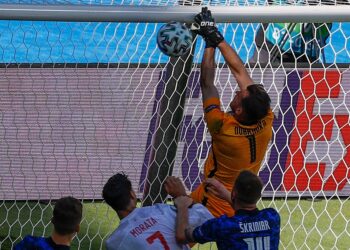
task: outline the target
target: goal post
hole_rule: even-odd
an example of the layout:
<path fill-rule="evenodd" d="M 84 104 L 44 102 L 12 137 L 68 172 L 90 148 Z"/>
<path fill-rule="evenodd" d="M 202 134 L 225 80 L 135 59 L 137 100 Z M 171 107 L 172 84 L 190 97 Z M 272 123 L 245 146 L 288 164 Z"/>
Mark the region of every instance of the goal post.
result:
<path fill-rule="evenodd" d="M 165 87 L 164 93 L 159 103 L 160 104 L 159 111 L 157 114 L 157 127 L 152 144 L 151 156 L 149 160 L 149 166 L 147 170 L 147 179 L 145 180 L 145 184 L 143 205 L 148 206 L 157 203 L 161 203 L 165 201 L 168 196 L 163 186 L 165 179 L 172 174 L 176 156 L 178 142 L 183 115 L 185 107 L 186 89 L 188 78 L 192 70 L 193 54 L 192 49 L 188 53 L 178 58 L 171 58 L 166 68 Z"/>
<path fill-rule="evenodd" d="M 121 170 L 128 175 L 139 198 L 147 205 L 164 201 L 167 197 L 162 188 L 165 178 L 170 174 L 181 177 L 189 193 L 201 182 L 203 165 L 209 151 L 211 140 L 204 121 L 199 80 L 199 67 L 204 46 L 203 40 L 198 37 L 191 53 L 181 58 L 170 59 L 161 53 L 156 45 L 156 34 L 162 23 L 174 20 L 190 23 L 202 6 L 178 6 L 176 2 L 144 2 L 137 6 L 125 6 L 111 0 L 110 5 L 97 5 L 78 0 L 71 4 L 32 4 L 26 5 L 0 4 L 0 71 L 2 76 L 0 87 L 0 249 L 10 249 L 28 233 L 48 237 L 52 203 L 62 196 L 72 195 L 84 201 L 84 216 L 81 233 L 75 238 L 72 249 L 101 249 L 107 236 L 114 230 L 117 224 L 115 214 L 102 202 L 101 191 L 108 178 Z M 275 120 L 273 126 L 273 137 L 259 174 L 264 183 L 263 199 L 259 203 L 260 207 L 273 206 L 282 214 L 281 249 L 328 249 L 332 248 L 347 249 L 349 240 L 350 145 L 350 75 L 349 66 L 350 12 L 347 0 L 343 5 L 328 6 L 320 4 L 316 6 L 269 6 L 257 1 L 216 2 L 214 7 L 203 1 L 211 10 L 227 42 L 238 52 L 255 82 L 263 84 L 271 97 Z M 310 64 L 268 62 L 249 64 L 250 59 L 255 49 L 254 37 L 260 24 L 274 22 L 334 22 L 330 37 L 325 45 L 326 61 Z M 227 111 L 237 85 L 222 56 L 217 52 L 216 85 L 219 91 L 223 109 Z"/>
<path fill-rule="evenodd" d="M 166 23 L 174 20 L 192 24 L 195 14 L 201 12 L 201 6 L 122 6 L 107 6 L 91 5 L 87 6 L 71 5 L 43 5 L 37 4 L 33 5 L 3 4 L 0 7 L 0 19 L 7 20 L 61 21 L 88 22 L 162 22 Z M 310 6 L 306 5 L 300 6 L 296 5 L 276 6 L 209 6 L 217 23 L 249 23 L 260 22 L 264 23 L 285 22 L 327 22 L 331 20 L 334 22 L 344 22 L 349 21 L 350 4 L 345 2 L 340 5 L 320 5 Z"/>

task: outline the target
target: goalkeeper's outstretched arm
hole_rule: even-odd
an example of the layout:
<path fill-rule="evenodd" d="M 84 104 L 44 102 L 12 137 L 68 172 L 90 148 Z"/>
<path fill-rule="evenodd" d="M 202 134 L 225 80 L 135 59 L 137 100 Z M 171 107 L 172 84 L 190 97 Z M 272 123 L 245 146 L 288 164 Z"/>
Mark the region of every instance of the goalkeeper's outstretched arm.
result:
<path fill-rule="evenodd" d="M 194 17 L 195 22 L 199 28 L 194 31 L 203 37 L 206 43 L 206 48 L 205 53 L 208 53 L 204 55 L 202 64 L 207 65 L 206 71 L 211 67 L 210 63 L 214 64 L 214 50 L 217 46 L 219 48 L 227 63 L 231 71 L 235 77 L 239 86 L 241 90 L 246 90 L 247 86 L 253 84 L 253 81 L 249 75 L 241 59 L 230 45 L 225 41 L 223 36 L 216 26 L 214 18 L 212 16 L 211 11 L 207 7 L 203 7 L 201 12 Z M 201 74 L 206 72 L 202 66 Z M 205 86 L 205 82 L 201 81 L 201 86 Z M 216 76 L 213 72 L 212 75 Z M 208 79 L 208 83 L 209 81 L 212 79 Z M 208 71 L 208 75 L 210 74 Z"/>
<path fill-rule="evenodd" d="M 245 67 L 242 61 L 238 55 L 230 45 L 224 40 L 222 42 L 218 44 L 218 47 L 230 69 L 233 75 L 234 75 L 241 90 L 246 90 L 249 85 L 253 84 L 253 81 Z"/>
<path fill-rule="evenodd" d="M 200 82 L 202 93 L 203 101 L 210 98 L 215 97 L 219 98 L 219 95 L 217 89 L 214 84 L 216 68 L 215 60 L 214 59 L 215 49 L 213 48 L 206 48 L 202 59 L 201 67 Z"/>

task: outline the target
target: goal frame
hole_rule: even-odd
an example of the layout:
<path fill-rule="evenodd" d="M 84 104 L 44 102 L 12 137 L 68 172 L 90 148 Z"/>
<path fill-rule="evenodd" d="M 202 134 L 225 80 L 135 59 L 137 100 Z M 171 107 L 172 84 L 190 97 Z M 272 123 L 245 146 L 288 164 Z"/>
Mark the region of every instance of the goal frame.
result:
<path fill-rule="evenodd" d="M 143 131 L 142 135 L 146 135 L 147 139 L 146 150 L 151 151 L 150 156 L 143 155 L 145 147 L 135 148 L 130 147 L 126 148 L 131 155 L 135 151 L 140 152 L 142 162 L 133 156 L 129 158 L 123 155 L 124 151 L 119 152 L 113 151 L 113 146 L 107 145 L 111 150 L 110 155 L 120 155 L 124 164 L 110 164 L 109 172 L 104 172 L 93 185 L 86 186 L 82 190 L 83 195 L 76 197 L 84 201 L 84 207 L 93 206 L 94 215 L 99 227 L 97 236 L 94 231 L 91 236 L 84 236 L 79 239 L 79 243 L 88 241 L 89 247 L 93 246 L 96 240 L 101 248 L 106 235 L 100 228 L 101 224 L 107 224 L 112 225 L 110 217 L 104 214 L 100 217 L 95 214 L 97 210 L 105 212 L 99 208 L 106 205 L 101 201 L 100 186 L 96 188 L 95 183 L 99 181 L 98 185 L 102 185 L 107 178 L 116 171 L 123 170 L 130 176 L 128 172 L 129 168 L 137 171 L 137 177 L 132 182 L 138 198 L 143 198 L 143 206 L 165 201 L 168 195 L 162 188 L 165 178 L 169 175 L 173 174 L 182 177 L 188 189 L 193 188 L 186 179 L 192 172 L 183 172 L 184 168 L 178 168 L 181 156 L 182 151 L 186 157 L 190 155 L 189 151 L 182 150 L 182 146 L 189 142 L 180 137 L 189 135 L 184 131 L 187 115 L 191 112 L 192 124 L 196 123 L 198 118 L 202 119 L 200 93 L 194 97 L 190 91 L 193 86 L 194 78 L 197 83 L 199 73 L 198 62 L 199 57 L 193 58 L 195 45 L 192 52 L 180 58 L 172 58 L 166 62 L 159 59 L 158 63 L 145 63 L 144 61 L 137 63 L 130 61 L 129 63 L 119 62 L 92 61 L 87 63 L 55 62 L 36 63 L 11 61 L 7 63 L 0 63 L 0 69 L 9 72 L 16 68 L 20 69 L 25 68 L 38 72 L 31 80 L 35 82 L 36 76 L 45 76 L 45 71 L 50 71 L 55 80 L 60 79 L 60 73 L 54 75 L 56 68 L 71 68 L 78 72 L 82 68 L 109 70 L 119 72 L 117 68 L 141 68 L 155 68 L 161 72 L 152 79 L 152 84 L 157 81 L 157 76 L 161 78 L 157 83 L 156 88 L 143 85 L 145 81 L 137 80 L 139 89 L 147 89 L 152 95 L 144 95 L 141 99 L 154 98 L 149 103 L 147 116 L 141 118 L 135 115 L 137 120 L 146 120 L 138 131 Z M 312 231 L 316 231 L 321 246 L 324 241 L 335 242 L 339 246 L 339 238 L 342 242 L 350 236 L 347 228 L 341 232 L 333 231 L 334 225 L 343 219 L 346 226 L 349 224 L 345 221 L 349 214 L 344 212 L 349 203 L 348 192 L 339 193 L 337 189 L 328 192 L 323 190 L 311 192 L 307 191 L 296 191 L 282 190 L 283 182 L 275 184 L 273 179 L 279 174 L 283 177 L 285 169 L 279 166 L 288 167 L 287 164 L 274 165 L 269 162 L 261 169 L 260 176 L 266 185 L 263 194 L 263 198 L 258 207 L 275 207 L 283 216 L 281 231 L 285 235 L 281 244 L 281 248 L 290 248 L 295 245 L 309 248 L 309 242 Z M 16 4 L 8 5 L 0 4 L 0 20 L 11 20 L 34 21 L 29 23 L 35 23 L 35 21 L 80 22 L 89 25 L 89 22 L 135 22 L 139 23 L 166 22 L 174 20 L 190 23 L 193 19 L 194 15 L 201 10 L 201 6 L 106 6 L 90 5 L 86 6 L 68 5 L 24 5 Z M 318 6 L 208 6 L 212 11 L 218 23 L 250 23 L 255 22 L 259 23 L 282 22 L 350 22 L 350 10 L 348 5 L 334 6 L 323 6 Z M 0 208 L 6 211 L 6 219 L 2 225 L 11 229 L 4 240 L 12 244 L 20 239 L 28 230 L 23 228 L 29 226 L 32 233 L 37 233 L 37 225 L 45 223 L 44 235 L 50 222 L 45 220 L 51 215 L 46 215 L 47 208 L 51 208 L 54 201 L 58 196 L 66 193 L 55 193 L 51 196 L 52 189 L 47 189 L 48 196 L 19 196 L 20 191 L 15 191 L 15 196 L 6 196 Z M 247 63 L 246 66 L 253 76 L 255 72 L 273 71 L 272 77 L 275 77 L 275 71 L 283 71 L 287 70 L 285 75 L 297 74 L 303 72 L 295 82 L 288 82 L 292 85 L 297 83 L 302 96 L 303 92 L 301 88 L 302 81 L 307 74 L 311 75 L 313 71 L 337 71 L 342 77 L 345 70 L 346 79 L 350 79 L 349 63 L 315 63 L 311 65 L 307 63 L 271 63 Z M 292 104 L 298 102 L 292 97 L 296 92 L 292 92 L 284 99 L 291 102 L 275 108 L 279 111 L 274 120 L 282 124 L 283 129 L 274 130 L 275 135 L 284 132 L 289 141 L 289 131 L 282 131 L 285 127 L 294 125 L 282 117 L 287 113 L 293 115 L 296 109 Z M 279 163 L 288 149 L 289 142 L 282 145 L 277 145 L 275 151 L 278 156 L 274 160 Z M 221 71 L 225 71 L 229 74 L 227 66 L 222 64 L 222 60 L 218 60 L 218 76 L 222 75 Z M 198 140 L 201 153 L 209 149 L 204 144 L 211 141 L 205 139 L 205 134 L 202 141 Z M 41 212 L 40 222 L 36 223 L 35 216 L 32 212 L 31 204 Z M 274 94 L 273 87 L 276 87 L 276 92 L 281 91 L 281 81 L 277 83 L 273 82 L 272 88 L 267 88 L 270 94 Z M 327 217 L 327 225 L 326 230 L 318 222 L 320 217 Z M 114 87 L 115 79 L 122 78 L 120 73 L 116 73 L 113 78 L 108 78 Z M 339 214 L 333 215 L 332 204 L 339 205 Z M 225 78 L 221 83 L 226 84 L 228 82 L 234 86 L 234 78 Z M 317 214 L 319 210 L 316 201 L 322 205 L 325 201 L 325 206 L 321 214 Z M 283 91 L 279 97 L 284 95 L 290 90 L 290 86 L 283 86 Z M 137 92 L 138 90 L 129 81 L 128 86 L 129 90 Z M 30 216 L 23 216 L 22 210 L 31 209 Z M 9 223 L 11 214 L 16 215 L 15 224 Z M 315 217 L 312 228 L 308 227 L 308 219 L 311 215 L 311 221 Z M 88 225 L 89 232 L 91 228 L 91 221 L 83 219 L 83 223 Z M 75 179 L 70 179 L 69 184 L 82 185 Z M 12 239 L 12 232 L 17 229 L 17 224 L 20 225 L 20 230 L 14 234 L 16 238 Z M 205 160 L 203 153 L 198 161 L 198 167 Z M 89 160 L 90 154 L 84 153 L 82 161 Z M 192 165 L 185 166 L 197 170 L 197 161 Z M 347 80 L 345 95 L 349 96 L 349 85 Z M 39 207 L 41 201 L 47 201 L 44 208 Z M 191 105 L 195 106 L 195 111 L 185 109 Z M 89 193 L 85 196 L 84 192 L 88 189 L 92 190 L 93 194 Z M 294 240 L 300 237 L 302 243 L 295 243 Z M 234 93 L 234 87 L 224 93 Z M 192 100 L 196 103 L 187 105 L 186 101 Z M 118 105 L 114 105 L 117 107 L 113 109 L 113 115 L 117 112 Z M 120 128 L 116 127 L 105 127 L 111 130 Z M 223 98 L 221 102 L 225 104 L 228 99 Z M 151 123 L 158 118 L 156 126 Z M 143 188 L 136 191 L 137 184 Z M 172 125 L 168 126 L 168 120 L 172 120 Z M 64 183 L 64 179 L 59 179 L 58 183 Z M 217 86 L 224 90 L 219 81 Z M 349 151 L 348 146 L 341 149 Z M 37 69 L 44 69 L 43 74 Z M 74 127 L 76 132 L 81 127 Z M 80 169 L 81 173 L 85 174 L 84 169 Z M 329 241 L 328 235 L 334 236 Z M 50 152 L 45 155 L 41 155 L 44 159 Z M 152 110 L 156 104 L 158 109 Z M 115 229 L 109 228 L 108 233 Z M 349 38 L 347 30 L 345 37 Z M 160 52 L 154 46 L 156 53 Z M 192 74 L 192 79 L 189 79 L 189 74 Z M 94 171 L 90 172 L 92 179 Z M 8 184 L 10 193 L 12 187 Z M 14 126 L 17 133 L 19 128 Z M 1 241 L 0 247 L 5 246 Z M 150 48 L 148 43 L 146 52 Z M 97 80 L 96 85 L 102 83 Z M 334 110 L 334 117 L 336 121 L 336 114 Z M 334 203 L 327 203 L 334 199 Z M 21 79 L 27 80 L 24 75 Z M 199 127 L 193 126 L 197 131 Z M 163 144 L 168 146 L 160 148 Z M 106 78 L 111 76 L 106 73 Z M 263 81 L 268 86 L 269 82 Z M 244 35 L 248 35 L 244 29 Z M 345 47 L 347 54 L 349 49 Z M 257 76 L 257 82 L 261 79 Z M 178 95 L 172 95 L 175 91 Z M 111 99 L 117 95 L 111 95 Z M 131 97 L 136 99 L 138 95 Z M 164 12 L 170 13 L 165 16 Z M 238 44 L 232 40 L 234 45 Z M 322 100 L 326 102 L 327 97 Z M 80 123 L 85 126 L 84 121 Z M 237 50 L 240 54 L 243 51 Z M 63 104 L 66 99 L 62 99 Z M 328 143 L 333 143 L 330 139 Z M 144 171 L 148 171 L 144 176 Z M 288 211 L 283 213 L 283 209 Z M 23 221 L 20 217 L 25 217 Z M 143 111 L 142 107 L 138 110 Z M 271 175 L 267 176 L 268 171 Z"/>
<path fill-rule="evenodd" d="M 0 4 L 0 20 L 20 20 L 43 21 L 64 21 L 87 22 L 150 22 L 165 23 L 173 20 L 189 23 L 193 22 L 194 15 L 201 11 L 202 6 L 104 6 L 92 5 L 88 6 L 68 5 L 43 5 L 37 4 L 33 5 L 5 4 Z M 262 23 L 291 22 L 329 22 L 330 18 L 333 22 L 346 22 L 350 21 L 350 5 L 345 5 L 333 5 L 299 6 L 295 5 L 283 6 L 210 6 L 210 9 L 215 16 L 216 23 L 251 23 L 258 22 Z"/>
<path fill-rule="evenodd" d="M 166 201 L 167 195 L 162 184 L 167 176 L 171 175 L 175 161 L 180 127 L 183 116 L 186 91 L 186 86 L 192 65 L 195 46 L 193 46 L 191 52 L 179 58 L 171 58 L 167 66 L 167 71 L 174 73 L 166 76 L 166 86 L 160 104 L 158 127 L 155 133 L 146 182 L 144 188 L 144 195 L 143 206 Z M 29 5 L 7 4 L 0 6 L 0 19 L 5 20 L 57 21 L 92 22 L 144 22 L 152 23 L 167 22 L 175 20 L 187 23 L 191 23 L 196 13 L 200 12 L 202 6 L 107 6 L 91 5 L 87 6 L 75 5 Z M 315 6 L 209 6 L 218 23 L 246 23 L 259 22 L 263 23 L 286 22 L 329 22 L 329 20 L 343 22 L 350 21 L 350 5 L 334 6 L 319 5 Z M 167 123 L 171 119 L 171 126 Z M 172 95 L 176 92 L 180 95 Z"/>

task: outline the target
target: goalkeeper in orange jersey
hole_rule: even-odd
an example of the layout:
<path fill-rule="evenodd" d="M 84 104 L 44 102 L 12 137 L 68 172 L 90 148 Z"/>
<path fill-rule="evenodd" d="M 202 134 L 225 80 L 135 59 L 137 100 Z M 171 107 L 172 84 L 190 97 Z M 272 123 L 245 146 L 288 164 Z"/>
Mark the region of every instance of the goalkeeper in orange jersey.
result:
<path fill-rule="evenodd" d="M 235 180 L 241 170 L 246 169 L 251 171 L 256 174 L 258 173 L 272 135 L 272 126 L 274 115 L 270 108 L 270 97 L 264 89 L 262 85 L 254 83 L 238 55 L 224 39 L 222 35 L 218 30 L 210 11 L 205 6 L 195 18 L 197 28 L 196 32 L 204 38 L 206 45 L 202 61 L 200 80 L 203 102 L 204 114 L 206 123 L 212 138 L 212 145 L 204 167 L 204 174 L 205 178 L 215 178 L 221 181 L 229 191 L 231 191 Z M 220 50 L 229 68 L 236 79 L 239 89 L 230 104 L 232 110 L 227 113 L 223 112 L 220 107 L 220 101 L 218 91 L 214 84 L 216 66 L 214 56 L 216 47 Z M 232 207 L 226 202 L 215 196 L 207 192 L 205 181 L 197 189 L 192 192 L 191 196 L 195 202 L 199 202 L 206 206 L 215 217 L 225 214 L 231 217 L 234 213 Z"/>

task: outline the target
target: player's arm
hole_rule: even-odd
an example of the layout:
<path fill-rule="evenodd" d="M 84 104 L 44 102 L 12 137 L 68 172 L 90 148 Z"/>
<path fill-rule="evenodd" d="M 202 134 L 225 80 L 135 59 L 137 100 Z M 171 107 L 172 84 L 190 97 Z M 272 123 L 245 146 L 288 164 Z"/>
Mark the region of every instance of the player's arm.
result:
<path fill-rule="evenodd" d="M 214 58 L 215 54 L 215 49 L 213 48 L 206 48 L 203 56 L 201 66 L 200 83 L 202 94 L 203 101 L 214 97 L 219 98 L 219 95 L 217 89 L 214 84 L 215 76 L 216 66 Z"/>
<path fill-rule="evenodd" d="M 203 99 L 204 101 L 210 98 L 215 97 L 219 98 L 218 92 L 214 84 L 216 66 L 214 58 L 215 54 L 215 45 L 210 41 L 209 37 L 217 42 L 218 41 L 222 41 L 223 37 L 218 38 L 213 36 L 217 30 L 214 19 L 212 18 L 210 10 L 209 11 L 207 7 L 203 7 L 201 12 L 195 16 L 194 20 L 196 25 L 194 26 L 199 28 L 193 31 L 201 35 L 205 39 L 206 43 L 206 47 L 202 58 L 201 69 L 200 81 Z"/>
<path fill-rule="evenodd" d="M 212 16 L 211 11 L 207 7 L 203 7 L 201 12 L 195 16 L 194 20 L 198 24 L 199 28 L 196 32 L 200 34 L 204 38 L 206 42 L 206 48 L 214 48 L 218 47 L 223 55 L 225 60 L 236 79 L 239 86 L 241 90 L 245 90 L 247 86 L 253 84 L 253 81 L 249 75 L 242 61 L 237 54 L 229 44 L 225 41 L 223 36 L 216 26 L 214 18 Z"/>
<path fill-rule="evenodd" d="M 208 179 L 204 180 L 204 184 L 205 184 L 208 191 L 209 192 L 213 194 L 217 197 L 226 201 L 230 204 L 232 205 L 231 193 L 226 188 L 223 184 L 216 179 L 214 178 L 206 178 Z"/>
<path fill-rule="evenodd" d="M 174 203 L 177 208 L 176 225 L 176 240 L 179 244 L 183 244 L 194 243 L 195 241 L 193 238 L 193 228 L 189 226 L 189 216 L 188 207 L 192 204 L 193 200 L 187 196 L 180 196 L 180 197 L 175 198 Z"/>
<path fill-rule="evenodd" d="M 166 192 L 174 198 L 176 198 L 180 196 L 186 196 L 186 192 L 185 187 L 182 181 L 177 177 L 173 176 L 169 176 L 166 180 L 164 185 Z"/>
<path fill-rule="evenodd" d="M 244 65 L 242 61 L 238 55 L 232 47 L 224 40 L 222 42 L 218 44 L 218 47 L 224 58 L 227 64 L 235 78 L 241 90 L 245 90 L 249 85 L 253 84 L 253 81 Z"/>
<path fill-rule="evenodd" d="M 220 108 L 220 103 L 218 91 L 214 84 L 215 75 L 215 71 L 216 67 L 214 57 L 215 49 L 210 47 L 205 49 L 204 54 L 202 60 L 200 81 L 202 93 L 204 113 L 205 115 L 205 120 L 209 129 L 210 133 L 218 133 L 220 130 L 223 123 L 223 113 Z"/>

